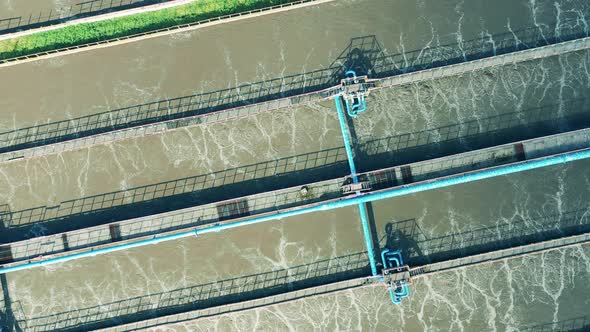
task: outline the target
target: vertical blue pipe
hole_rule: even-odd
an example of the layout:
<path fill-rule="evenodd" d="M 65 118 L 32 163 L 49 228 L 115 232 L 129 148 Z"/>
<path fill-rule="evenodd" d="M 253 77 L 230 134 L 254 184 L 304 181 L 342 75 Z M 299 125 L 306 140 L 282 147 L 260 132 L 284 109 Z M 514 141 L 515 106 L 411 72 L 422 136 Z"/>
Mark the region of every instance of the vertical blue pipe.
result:
<path fill-rule="evenodd" d="M 341 107 L 340 96 L 335 96 L 335 101 L 338 117 L 343 138 L 348 161 L 351 172 L 352 179 L 354 183 L 358 183 L 358 179 L 355 165 L 353 159 L 352 147 L 348 133 L 348 129 L 345 116 Z M 377 269 L 374 254 L 374 250 L 366 210 L 365 203 L 359 203 L 358 206 L 365 242 L 367 250 L 372 273 L 373 277 L 377 275 Z M 358 196 L 361 192 L 356 192 Z"/>
<path fill-rule="evenodd" d="M 346 123 L 346 119 L 342 109 L 340 100 L 340 96 L 336 96 L 334 100 L 335 100 L 336 107 L 340 126 L 344 142 L 346 152 L 349 165 L 351 172 L 352 178 L 354 183 L 358 183 L 358 179 L 355 165 L 353 159 L 353 153 L 348 132 L 348 128 Z"/>
<path fill-rule="evenodd" d="M 374 277 L 378 274 L 375 260 L 374 255 L 374 249 L 371 237 L 366 208 L 364 203 L 359 203 L 358 206 L 362 226 L 366 245 L 370 263 L 372 274 Z"/>

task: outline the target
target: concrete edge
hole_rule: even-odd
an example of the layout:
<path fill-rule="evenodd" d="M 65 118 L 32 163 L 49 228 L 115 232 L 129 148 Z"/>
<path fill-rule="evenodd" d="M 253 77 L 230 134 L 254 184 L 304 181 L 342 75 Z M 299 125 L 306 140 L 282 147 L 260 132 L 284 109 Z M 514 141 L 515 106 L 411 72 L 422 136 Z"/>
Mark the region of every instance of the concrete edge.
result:
<path fill-rule="evenodd" d="M 41 55 L 36 57 L 13 61 L 0 64 L 0 68 L 7 67 L 30 62 L 48 59 L 77 53 L 105 48 L 158 37 L 166 36 L 178 33 L 194 31 L 195 30 L 232 22 L 250 19 L 264 16 L 317 5 L 336 1 L 338 0 L 310 0 L 309 2 L 301 3 L 255 13 L 250 13 L 224 19 L 198 24 L 191 26 L 178 28 L 171 30 L 162 31 L 145 35 L 117 40 L 108 41 L 104 41 L 97 45 L 88 46 L 82 45 L 74 46 L 70 49 L 62 51 L 46 51 L 54 53 Z"/>
<path fill-rule="evenodd" d="M 87 246 L 60 252 L 44 254 L 41 259 L 55 258 L 111 247 L 115 245 L 133 243 L 139 241 L 196 230 L 216 224 L 220 225 L 248 219 L 255 216 L 251 215 L 222 221 L 215 221 L 200 225 L 184 227 L 153 234 L 140 235 L 135 237 L 123 239 L 116 242 L 111 242 Z M 64 234 L 76 233 L 84 230 L 89 231 L 102 229 L 111 225 L 121 224 L 152 217 L 162 216 L 185 211 L 190 211 L 196 208 L 237 200 L 234 198 L 224 200 L 146 216 L 118 221 L 45 236 L 3 244 L 4 245 L 18 246 L 20 244 L 26 244 L 32 240 L 44 239 L 49 240 L 61 237 Z M 462 153 L 411 163 L 384 168 L 359 174 L 368 174 L 403 168 L 405 166 L 413 166 L 427 163 L 440 162 L 459 156 L 498 150 L 504 147 L 513 147 L 516 142 L 513 142 Z M 519 141 L 524 144 L 561 137 L 571 137 L 578 134 L 590 133 L 590 128 L 577 130 Z M 303 186 L 313 186 L 319 183 L 327 183 L 343 179 L 343 177 L 337 177 L 332 179 L 270 191 L 262 192 L 241 197 L 247 198 L 287 191 L 297 190 Z M 306 203 L 299 206 L 258 213 L 256 217 L 269 216 L 284 211 L 296 210 L 306 206 L 314 206 L 343 199 L 339 197 L 313 203 Z M 0 264 L 0 268 L 13 267 L 38 261 L 40 257 L 32 257 L 4 264 Z M 445 178 L 462 174 L 500 167 L 503 165 L 501 164 L 486 166 L 468 171 L 449 175 L 443 175 L 438 178 Z M 545 155 L 536 155 L 526 160 L 536 160 L 546 158 L 552 155 L 560 155 L 568 152 L 561 151 L 556 153 L 552 152 Z M 399 184 L 405 186 L 432 181 L 437 178 L 429 178 L 409 183 Z M 570 151 L 581 151 L 590 149 L 590 147 L 579 148 L 573 147 Z M 526 161 L 514 161 L 509 164 L 518 164 Z M 387 189 L 381 189 L 373 192 L 380 192 Z"/>
<path fill-rule="evenodd" d="M 191 2 L 200 1 L 198 0 L 169 0 L 170 2 L 156 4 L 121 10 L 77 19 L 70 20 L 62 23 L 44 26 L 37 28 L 28 29 L 21 31 L 0 35 L 0 41 L 21 37 L 38 33 L 50 31 L 80 24 L 97 22 L 105 20 L 118 18 L 137 14 L 144 13 L 180 6 Z"/>
<path fill-rule="evenodd" d="M 145 320 L 97 330 L 98 331 L 133 331 L 154 328 L 168 324 L 174 324 L 194 322 L 219 316 L 223 316 L 237 312 L 244 312 L 263 307 L 270 307 L 286 303 L 298 302 L 303 300 L 320 298 L 352 290 L 356 288 L 379 287 L 384 287 L 384 294 L 387 290 L 380 282 L 373 277 L 361 277 L 317 286 L 246 301 L 239 302 L 181 313 L 153 318 Z M 538 242 L 531 244 L 542 247 L 535 251 L 518 253 L 514 255 L 500 258 L 485 262 L 482 264 L 490 264 L 529 256 L 533 256 L 559 250 L 569 249 L 574 247 L 590 245 L 590 241 L 586 239 L 589 233 L 565 237 L 575 239 L 570 243 L 552 246 L 550 245 L 564 238 Z M 451 272 L 451 270 L 442 270 L 437 272 L 422 274 L 413 278 L 417 278 Z M 479 264 L 460 266 L 455 269 L 466 269 Z M 423 266 L 419 266 L 413 269 L 418 269 Z M 512 247 L 517 249 L 520 247 Z"/>

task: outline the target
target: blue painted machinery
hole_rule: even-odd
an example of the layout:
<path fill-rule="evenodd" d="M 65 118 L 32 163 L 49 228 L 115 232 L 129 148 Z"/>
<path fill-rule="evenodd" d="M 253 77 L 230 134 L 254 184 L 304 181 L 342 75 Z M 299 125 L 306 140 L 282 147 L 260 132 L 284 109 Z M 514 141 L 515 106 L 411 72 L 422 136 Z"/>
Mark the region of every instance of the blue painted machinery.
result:
<path fill-rule="evenodd" d="M 367 82 L 367 76 L 358 77 L 354 71 L 350 70 L 346 72 L 345 77 L 341 82 L 341 91 L 335 99 L 335 102 L 352 178 L 352 184 L 342 187 L 345 193 L 354 193 L 358 196 L 362 195 L 366 188 L 358 179 L 356 168 L 353 158 L 352 142 L 349 137 L 348 128 L 343 110 L 342 109 L 340 98 L 342 98 L 346 107 L 346 113 L 352 118 L 356 118 L 358 114 L 366 111 L 366 97 L 369 91 L 370 86 Z M 410 296 L 409 281 L 409 270 L 408 266 L 404 265 L 402 256 L 399 251 L 391 251 L 388 249 L 383 250 L 381 254 L 383 269 L 382 276 L 378 275 L 377 267 L 374 256 L 374 251 L 365 204 L 359 202 L 358 207 L 372 274 L 380 280 L 384 281 L 388 286 L 392 302 L 396 304 L 400 304 L 402 299 Z"/>
<path fill-rule="evenodd" d="M 357 76 L 353 70 L 348 70 L 345 74 L 345 78 L 341 80 L 342 94 L 346 105 L 347 113 L 350 117 L 355 118 L 361 113 L 365 111 L 367 107 L 365 99 L 368 93 L 367 84 L 366 85 L 367 77 L 365 76 Z"/>
<path fill-rule="evenodd" d="M 404 264 L 402 254 L 398 251 L 392 251 L 389 249 L 384 249 L 381 253 L 383 268 L 383 281 L 387 284 L 392 302 L 395 304 L 400 304 L 402 299 L 410 296 L 409 282 L 410 278 L 409 267 Z"/>
<path fill-rule="evenodd" d="M 341 104 L 341 98 L 344 99 L 348 115 L 354 118 L 366 109 L 365 97 L 367 90 L 365 83 L 367 77 L 357 77 L 354 71 L 350 70 L 346 72 L 346 76 L 341 82 L 341 88 L 339 93 L 334 99 L 348 162 L 351 174 L 352 181 L 355 191 L 356 196 L 362 196 L 362 183 L 359 182 L 353 156 L 352 143 L 349 135 L 347 122 Z M 374 276 L 378 275 L 376 262 L 373 254 L 374 251 L 365 204 L 358 204 L 359 213 L 372 274 Z"/>

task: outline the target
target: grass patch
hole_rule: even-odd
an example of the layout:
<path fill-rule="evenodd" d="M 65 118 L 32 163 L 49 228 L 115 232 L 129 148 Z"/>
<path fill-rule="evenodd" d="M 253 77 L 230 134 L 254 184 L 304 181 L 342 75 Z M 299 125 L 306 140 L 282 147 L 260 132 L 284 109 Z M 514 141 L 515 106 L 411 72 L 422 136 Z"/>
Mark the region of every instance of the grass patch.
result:
<path fill-rule="evenodd" d="M 68 47 L 75 46 L 151 31 L 183 24 L 191 23 L 207 19 L 285 3 L 293 2 L 293 0 L 198 0 L 194 2 L 176 7 L 107 20 L 98 22 L 79 24 L 51 31 L 37 33 L 21 37 L 0 41 L 0 59 L 5 59 Z"/>

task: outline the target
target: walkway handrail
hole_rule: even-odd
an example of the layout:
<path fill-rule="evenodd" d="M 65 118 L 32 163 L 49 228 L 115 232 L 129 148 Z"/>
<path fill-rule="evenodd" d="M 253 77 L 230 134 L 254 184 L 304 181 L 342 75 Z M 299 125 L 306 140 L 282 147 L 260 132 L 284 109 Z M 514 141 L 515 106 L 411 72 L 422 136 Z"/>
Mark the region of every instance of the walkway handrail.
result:
<path fill-rule="evenodd" d="M 5 59 L 0 59 L 0 66 L 13 63 L 40 58 L 40 57 L 53 55 L 70 51 L 78 51 L 93 47 L 103 47 L 108 44 L 119 43 L 125 41 L 130 41 L 136 39 L 154 37 L 165 34 L 169 34 L 178 31 L 183 31 L 200 26 L 238 17 L 253 15 L 292 7 L 314 2 L 320 3 L 334 0 L 296 0 L 291 2 L 283 4 L 261 8 L 233 14 L 229 14 L 213 18 L 203 20 L 191 23 L 180 24 L 165 28 L 158 29 L 115 38 L 108 39 L 95 42 L 51 50 Z"/>
<path fill-rule="evenodd" d="M 523 161 L 518 163 L 494 167 L 479 171 L 475 171 L 410 185 L 405 185 L 384 190 L 350 197 L 306 208 L 289 210 L 284 212 L 262 216 L 225 224 L 220 224 L 166 236 L 157 237 L 133 243 L 128 243 L 93 251 L 79 253 L 46 260 L 42 260 L 4 268 L 0 268 L 0 274 L 14 272 L 68 261 L 142 246 L 197 235 L 202 235 L 239 227 L 311 213 L 319 212 L 397 197 L 437 189 L 453 186 L 515 173 L 573 162 L 590 158 L 590 148 L 586 148 L 553 156 Z"/>
<path fill-rule="evenodd" d="M 373 287 L 380 287 L 380 280 L 374 277 L 361 277 L 338 281 L 308 288 L 299 289 L 284 293 L 240 302 L 236 302 L 212 307 L 174 314 L 169 316 L 158 317 L 108 328 L 100 331 L 135 331 L 139 328 L 143 329 L 156 327 L 165 324 L 193 321 L 202 318 L 243 311 L 283 303 L 289 303 L 297 301 L 303 301 L 321 296 L 332 295 L 358 288 Z M 495 260 L 485 262 L 490 263 L 504 260 L 536 255 L 556 250 L 560 250 L 577 246 L 590 244 L 590 232 L 578 235 L 568 236 L 560 239 L 538 242 L 523 246 L 512 248 L 518 252 L 510 256 L 501 255 Z M 528 246 L 538 247 L 535 251 L 518 250 Z M 425 264 L 411 269 L 415 271 L 430 266 Z M 415 275 L 418 278 L 432 275 L 427 273 Z M 481 255 L 491 255 L 501 250 L 486 253 Z M 468 268 L 474 265 L 467 265 L 457 268 Z M 438 262 L 433 264 L 444 264 L 444 262 Z M 560 240 L 566 244 L 559 244 Z"/>

